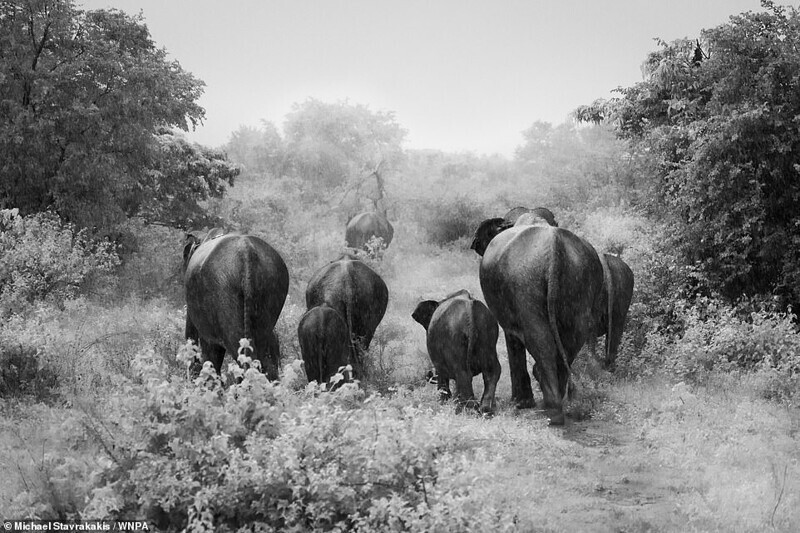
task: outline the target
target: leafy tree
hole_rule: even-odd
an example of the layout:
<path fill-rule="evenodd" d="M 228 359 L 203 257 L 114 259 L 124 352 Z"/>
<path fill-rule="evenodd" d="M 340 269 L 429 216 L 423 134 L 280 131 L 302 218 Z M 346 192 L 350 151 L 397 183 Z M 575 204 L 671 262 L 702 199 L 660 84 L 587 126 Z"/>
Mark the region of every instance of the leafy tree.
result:
<path fill-rule="evenodd" d="M 163 129 L 195 127 L 202 119 L 205 111 L 196 103 L 204 84 L 182 69 L 177 62 L 168 60 L 166 50 L 156 48 L 140 15 L 134 18 L 118 10 L 81 11 L 69 0 L 13 0 L 0 3 L 0 170 L 0 206 L 17 207 L 25 214 L 54 208 L 63 218 L 82 226 L 108 226 L 130 215 L 146 215 L 158 223 L 170 204 L 179 204 L 186 211 L 170 213 L 170 224 L 199 215 L 197 201 L 222 193 L 221 181 L 231 182 L 235 170 L 205 172 L 208 166 L 227 167 L 221 154 L 203 153 L 210 162 L 207 166 L 193 164 L 192 150 L 164 150 Z M 169 163 L 164 159 L 171 156 L 179 158 Z M 167 170 L 183 167 L 179 174 Z"/>
<path fill-rule="evenodd" d="M 241 126 L 231 134 L 230 138 L 225 147 L 226 152 L 232 161 L 242 166 L 245 173 L 258 175 L 269 174 L 275 177 L 279 177 L 283 170 L 284 151 L 283 140 L 278 130 L 272 122 L 262 120 L 260 129 L 247 126 Z"/>
<path fill-rule="evenodd" d="M 607 126 L 597 125 L 582 128 L 568 122 L 554 127 L 551 123 L 537 121 L 529 128 L 522 132 L 524 143 L 516 148 L 514 161 L 518 174 L 524 178 L 521 188 L 537 191 L 541 201 L 545 201 L 563 208 L 573 208 L 580 204 L 582 209 L 596 205 L 615 205 L 626 202 L 639 202 L 636 192 L 636 175 L 641 166 L 631 157 L 624 142 L 617 139 Z"/>
<path fill-rule="evenodd" d="M 292 111 L 286 118 L 284 129 L 289 171 L 295 175 L 327 188 L 350 185 L 378 170 L 378 182 L 382 173 L 397 167 L 403 156 L 402 145 L 406 132 L 395 120 L 392 112 L 373 112 L 367 106 L 351 104 L 345 101 L 332 104 L 310 99 L 300 104 L 295 104 Z"/>
<path fill-rule="evenodd" d="M 614 124 L 619 135 L 633 140 L 639 151 L 654 154 L 659 162 L 653 181 L 653 208 L 676 221 L 676 242 L 687 263 L 697 265 L 710 285 L 732 299 L 746 294 L 772 293 L 797 307 L 800 297 L 800 165 L 796 156 L 800 151 L 800 18 L 796 9 L 776 6 L 772 1 L 761 1 L 765 10 L 732 16 L 729 22 L 702 32 L 701 39 L 660 42 L 660 49 L 650 54 L 644 65 L 645 79 L 631 87 L 620 89 L 621 97 L 581 108 L 575 113 L 580 119 L 603 119 Z"/>

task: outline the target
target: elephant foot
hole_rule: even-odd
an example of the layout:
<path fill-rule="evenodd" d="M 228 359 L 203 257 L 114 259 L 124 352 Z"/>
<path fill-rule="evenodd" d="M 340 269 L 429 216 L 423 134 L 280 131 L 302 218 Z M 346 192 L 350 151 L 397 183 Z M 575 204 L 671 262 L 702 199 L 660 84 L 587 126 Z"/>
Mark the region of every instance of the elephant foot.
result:
<path fill-rule="evenodd" d="M 535 400 L 531 397 L 529 398 L 514 400 L 517 409 L 528 409 L 535 408 L 536 404 Z"/>
<path fill-rule="evenodd" d="M 551 426 L 561 426 L 565 425 L 566 418 L 563 412 L 559 412 L 548 418 L 548 424 Z"/>
<path fill-rule="evenodd" d="M 479 409 L 480 413 L 485 417 L 489 417 L 493 416 L 494 412 L 493 406 L 485 404 L 482 404 Z"/>

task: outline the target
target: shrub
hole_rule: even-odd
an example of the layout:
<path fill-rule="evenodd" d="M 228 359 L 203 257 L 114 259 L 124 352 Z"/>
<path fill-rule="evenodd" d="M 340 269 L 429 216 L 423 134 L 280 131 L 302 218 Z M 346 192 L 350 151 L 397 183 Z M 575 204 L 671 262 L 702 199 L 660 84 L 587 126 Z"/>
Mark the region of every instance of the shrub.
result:
<path fill-rule="evenodd" d="M 12 312 L 20 312 L 28 309 L 30 303 L 39 300 L 47 300 L 62 306 L 64 301 L 75 296 L 94 278 L 110 274 L 119 262 L 109 242 L 93 242 L 85 230 L 78 230 L 72 225 L 61 221 L 54 213 L 42 213 L 21 217 L 16 209 L 0 209 L 0 316 L 6 316 Z"/>
<path fill-rule="evenodd" d="M 367 399 L 355 384 L 347 384 L 331 394 L 312 383 L 299 392 L 268 380 L 247 357 L 241 359 L 246 369 L 237 369 L 241 381 L 224 388 L 209 363 L 193 383 L 170 375 L 163 363 L 151 350 L 139 353 L 134 364 L 140 384 L 124 380 L 108 396 L 101 409 L 87 410 L 86 416 L 68 421 L 70 427 L 84 427 L 83 446 L 96 446 L 99 459 L 75 469 L 72 460 L 58 461 L 41 475 L 56 483 L 68 471 L 73 488 L 69 495 L 30 488 L 16 496 L 10 510 L 38 518 L 69 517 L 87 519 L 147 519 L 161 531 L 196 530 L 234 531 L 242 527 L 264 531 L 378 531 L 393 530 L 418 531 L 511 530 L 514 520 L 491 505 L 478 505 L 483 496 L 474 496 L 467 472 L 475 460 L 486 466 L 493 460 L 470 450 L 470 439 L 424 411 L 375 396 Z M 178 358 L 186 362 L 195 354 L 187 347 Z"/>
<path fill-rule="evenodd" d="M 758 310 L 742 315 L 737 308 L 713 299 L 701 298 L 693 305 L 679 306 L 679 312 L 684 323 L 684 333 L 675 346 L 675 358 L 667 361 L 676 374 L 686 377 L 697 377 L 710 370 L 732 370 L 755 371 L 762 370 L 777 371 L 788 376 L 800 375 L 800 337 L 790 315 L 772 311 Z"/>
<path fill-rule="evenodd" d="M 8 346 L 3 343 L 0 347 L 0 398 L 6 398 L 30 396 L 37 401 L 45 401 L 53 398 L 58 383 L 57 374 L 38 352 L 36 348 L 22 345 Z"/>
<path fill-rule="evenodd" d="M 184 312 L 173 308 L 166 301 L 153 299 L 145 301 L 131 299 L 118 306 L 106 307 L 80 297 L 64 302 L 64 310 L 41 303 L 34 305 L 28 315 L 12 315 L 0 324 L 0 347 L 13 349 L 18 346 L 27 353 L 34 354 L 38 369 L 53 374 L 59 393 L 77 395 L 83 399 L 106 395 L 106 389 L 114 387 L 119 380 L 136 378 L 131 365 L 135 353 L 150 350 L 161 359 L 172 374 L 181 374 L 186 370 L 176 359 L 175 354 L 183 341 Z"/>
<path fill-rule="evenodd" d="M 453 199 L 446 198 L 430 202 L 425 202 L 422 207 L 424 213 L 421 217 L 424 221 L 429 242 L 439 245 L 443 245 L 454 242 L 462 238 L 472 238 L 474 232 L 478 225 L 485 217 L 484 208 L 464 196 L 459 196 Z"/>
<path fill-rule="evenodd" d="M 159 225 L 145 224 L 143 220 L 134 218 L 127 221 L 118 227 L 118 233 L 125 237 L 126 241 L 122 247 L 122 264 L 118 271 L 118 293 L 124 296 L 135 295 L 142 298 L 167 297 L 173 302 L 181 302 L 183 294 L 183 270 L 182 249 L 185 242 L 184 231 Z"/>

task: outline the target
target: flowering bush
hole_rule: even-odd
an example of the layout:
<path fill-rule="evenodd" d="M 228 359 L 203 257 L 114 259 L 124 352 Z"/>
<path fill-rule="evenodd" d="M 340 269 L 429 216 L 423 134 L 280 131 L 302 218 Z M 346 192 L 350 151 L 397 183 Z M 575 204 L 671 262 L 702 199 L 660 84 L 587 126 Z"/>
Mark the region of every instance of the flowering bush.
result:
<path fill-rule="evenodd" d="M 160 530 L 213 531 L 257 530 L 262 531 L 420 531 L 511 530 L 513 520 L 491 505 L 481 505 L 464 475 L 475 459 L 487 466 L 493 460 L 470 450 L 469 439 L 442 428 L 443 424 L 424 409 L 374 396 L 365 399 L 363 391 L 349 382 L 332 393 L 313 383 L 296 392 L 280 384 L 269 382 L 249 357 L 240 354 L 240 381 L 225 387 L 208 362 L 194 382 L 175 377 L 152 350 L 138 353 L 132 366 L 140 378 L 122 383 L 106 400 L 101 411 L 70 425 L 85 428 L 86 442 L 100 443 L 98 460 L 78 471 L 67 460 L 54 462 L 52 472 L 70 471 L 74 489 L 58 510 L 44 501 L 48 492 L 24 491 L 11 504 L 11 509 L 38 518 L 63 517 L 129 519 L 145 517 Z M 196 356 L 196 349 L 187 343 L 177 358 L 187 364 Z"/>

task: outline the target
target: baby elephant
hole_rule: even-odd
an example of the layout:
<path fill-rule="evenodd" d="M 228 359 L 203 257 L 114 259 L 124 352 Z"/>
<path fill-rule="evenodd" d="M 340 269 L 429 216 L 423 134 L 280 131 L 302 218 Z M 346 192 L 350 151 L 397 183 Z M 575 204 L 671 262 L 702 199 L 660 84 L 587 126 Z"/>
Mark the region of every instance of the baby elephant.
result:
<path fill-rule="evenodd" d="M 301 318 L 298 327 L 298 337 L 306 374 L 309 382 L 316 381 L 320 384 L 327 384 L 330 378 L 342 367 L 348 364 L 348 359 L 350 351 L 350 344 L 347 324 L 341 314 L 330 306 L 324 304 L 310 308 Z"/>
<path fill-rule="evenodd" d="M 430 357 L 438 375 L 438 388 L 444 399 L 450 398 L 449 380 L 456 379 L 456 397 L 461 403 L 474 404 L 472 378 L 482 372 L 484 381 L 484 390 L 479 409 L 485 413 L 493 413 L 495 405 L 495 391 L 501 372 L 501 368 L 496 351 L 498 335 L 498 325 L 493 315 L 483 303 L 472 298 L 468 291 L 462 290 L 448 296 L 440 302 L 429 300 L 421 302 L 412 314 L 412 318 L 427 330 L 427 346 Z"/>

